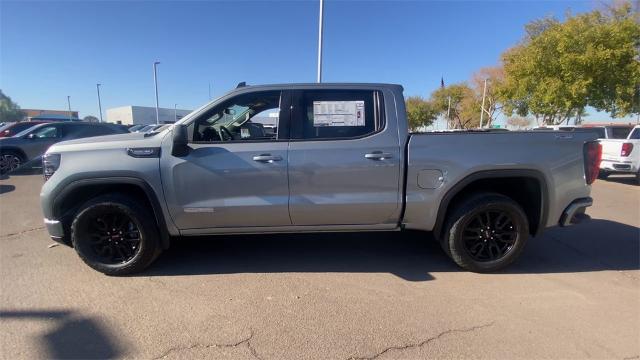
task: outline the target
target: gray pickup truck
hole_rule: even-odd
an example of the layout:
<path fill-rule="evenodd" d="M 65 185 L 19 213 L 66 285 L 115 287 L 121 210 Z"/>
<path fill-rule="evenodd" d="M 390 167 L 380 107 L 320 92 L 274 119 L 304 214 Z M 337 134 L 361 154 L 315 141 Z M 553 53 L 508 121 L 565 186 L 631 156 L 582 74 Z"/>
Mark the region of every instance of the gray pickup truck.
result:
<path fill-rule="evenodd" d="M 546 227 L 571 224 L 588 217 L 584 209 L 592 204 L 590 185 L 598 175 L 601 148 L 592 132 L 502 132 L 476 131 L 449 133 L 411 134 L 408 129 L 402 86 L 387 84 L 294 84 L 286 85 L 241 86 L 197 110 L 166 130 L 146 134 L 136 133 L 62 142 L 51 147 L 43 158 L 45 182 L 40 196 L 47 229 L 53 239 L 72 246 L 90 267 L 113 276 L 144 270 L 176 237 L 218 234 L 419 230 L 433 233 L 447 254 L 462 268 L 479 272 L 494 271 L 511 263 L 519 256 L 529 236 L 539 235 Z"/>

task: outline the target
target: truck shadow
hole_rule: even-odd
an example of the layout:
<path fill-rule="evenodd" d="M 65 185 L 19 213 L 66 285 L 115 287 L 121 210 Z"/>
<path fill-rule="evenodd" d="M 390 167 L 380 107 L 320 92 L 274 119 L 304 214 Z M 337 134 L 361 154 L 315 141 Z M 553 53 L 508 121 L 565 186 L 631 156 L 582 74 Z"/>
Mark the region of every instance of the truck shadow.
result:
<path fill-rule="evenodd" d="M 54 324 L 43 333 L 38 335 L 35 339 L 46 353 L 46 358 L 59 359 L 101 359 L 121 357 L 126 355 L 124 349 L 113 332 L 98 319 L 85 317 L 66 310 L 1 310 L 0 315 L 0 320 L 7 324 L 11 321 L 29 321 L 37 320 Z"/>
<path fill-rule="evenodd" d="M 354 233 L 266 235 L 249 235 L 185 238 L 176 239 L 167 251 L 141 276 L 169 276 L 203 274 L 310 272 L 381 272 L 390 273 L 409 281 L 424 281 L 433 280 L 432 272 L 449 272 L 462 271 L 444 254 L 436 240 L 430 234 L 418 232 L 396 232 L 374 233 Z M 543 236 L 531 239 L 520 259 L 514 264 L 498 274 L 539 273 L 568 273 L 613 270 L 640 270 L 640 228 L 607 220 L 593 220 L 579 226 L 549 229 Z"/>
<path fill-rule="evenodd" d="M 611 182 L 630 185 L 637 186 L 636 183 L 636 179 L 634 175 L 628 175 L 630 176 L 622 175 L 610 175 L 607 179 L 603 180 L 599 180 L 597 181 Z"/>

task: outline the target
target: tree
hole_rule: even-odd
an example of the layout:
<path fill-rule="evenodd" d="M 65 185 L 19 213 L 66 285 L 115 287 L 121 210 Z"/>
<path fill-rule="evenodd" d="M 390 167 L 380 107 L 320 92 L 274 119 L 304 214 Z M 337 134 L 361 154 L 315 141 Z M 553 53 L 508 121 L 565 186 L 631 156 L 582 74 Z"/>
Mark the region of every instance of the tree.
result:
<path fill-rule="evenodd" d="M 430 101 L 436 110 L 447 117 L 448 127 L 452 129 L 467 129 L 479 126 L 481 104 L 472 88 L 465 83 L 459 83 L 440 88 L 434 91 L 431 95 Z"/>
<path fill-rule="evenodd" d="M 526 26 L 527 35 L 520 44 L 506 51 L 502 56 L 504 71 L 504 82 L 497 88 L 498 96 L 504 103 L 503 112 L 509 116 L 515 113 L 520 116 L 533 115 L 540 124 L 560 124 L 572 118 L 580 120 L 580 116 L 588 106 L 608 112 L 615 118 L 640 113 L 640 25 L 635 19 L 630 3 L 626 2 L 603 13 L 599 10 L 574 16 L 569 15 L 564 23 L 551 18 L 534 21 Z"/>
<path fill-rule="evenodd" d="M 433 105 L 433 104 L 419 96 L 414 96 L 406 98 L 406 110 L 409 126 L 412 131 L 414 131 L 422 127 L 430 126 L 437 118 L 438 112 Z"/>
<path fill-rule="evenodd" d="M 90 115 L 83 117 L 83 121 L 88 122 L 99 122 L 99 119 L 97 117 Z"/>
<path fill-rule="evenodd" d="M 25 114 L 16 103 L 13 102 L 10 97 L 6 96 L 0 89 L 0 122 L 12 122 L 21 121 L 25 116 Z"/>
<path fill-rule="evenodd" d="M 506 124 L 507 122 L 507 125 L 517 129 L 524 129 L 529 127 L 531 123 L 532 120 L 529 118 L 517 116 L 515 116 L 507 119 Z"/>

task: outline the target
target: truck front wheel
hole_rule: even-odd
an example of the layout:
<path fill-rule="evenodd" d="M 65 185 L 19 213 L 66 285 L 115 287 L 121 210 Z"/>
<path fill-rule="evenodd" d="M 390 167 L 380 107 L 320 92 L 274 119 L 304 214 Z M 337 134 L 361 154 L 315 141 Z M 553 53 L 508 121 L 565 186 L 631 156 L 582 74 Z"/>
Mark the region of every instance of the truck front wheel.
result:
<path fill-rule="evenodd" d="M 125 275 L 141 271 L 154 261 L 160 251 L 158 230 L 154 218 L 150 215 L 150 211 L 126 196 L 117 194 L 106 194 L 91 200 L 82 206 L 75 217 L 71 227 L 71 237 L 73 246 L 80 257 L 85 263 L 94 269 L 108 275 Z"/>
<path fill-rule="evenodd" d="M 482 193 L 473 195 L 459 203 L 453 210 L 448 219 L 442 242 L 442 247 L 455 263 L 464 269 L 476 272 L 489 272 L 498 270 L 507 266 L 517 259 L 523 249 L 528 238 L 529 226 L 527 217 L 521 206 L 510 198 L 496 193 Z"/>

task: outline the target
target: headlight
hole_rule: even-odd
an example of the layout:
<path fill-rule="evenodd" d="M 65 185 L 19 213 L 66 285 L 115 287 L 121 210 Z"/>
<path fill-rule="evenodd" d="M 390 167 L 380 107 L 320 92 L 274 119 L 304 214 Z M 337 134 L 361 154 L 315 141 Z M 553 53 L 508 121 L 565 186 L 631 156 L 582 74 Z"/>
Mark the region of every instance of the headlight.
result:
<path fill-rule="evenodd" d="M 48 180 L 55 172 L 59 167 L 61 160 L 61 155 L 53 153 L 47 153 L 42 156 L 43 169 L 43 173 L 45 180 Z"/>

